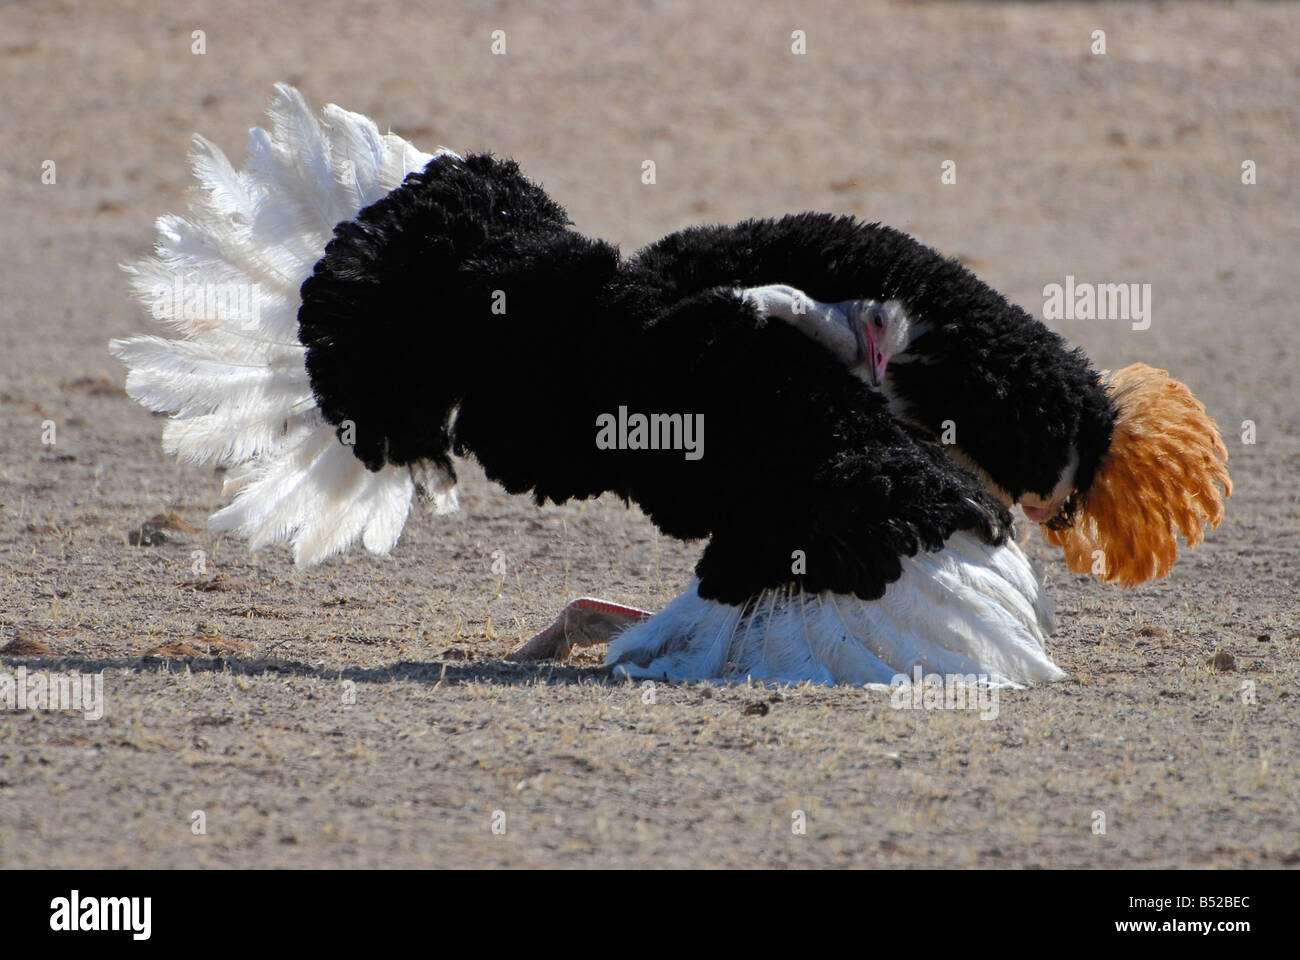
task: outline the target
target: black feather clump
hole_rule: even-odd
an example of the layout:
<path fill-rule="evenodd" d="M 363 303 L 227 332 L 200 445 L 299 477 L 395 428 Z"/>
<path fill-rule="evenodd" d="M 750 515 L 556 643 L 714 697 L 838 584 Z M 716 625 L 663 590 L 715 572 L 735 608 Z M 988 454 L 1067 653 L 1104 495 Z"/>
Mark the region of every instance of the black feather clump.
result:
<path fill-rule="evenodd" d="M 451 472 L 451 415 L 459 404 L 467 426 L 506 403 L 525 419 L 544 406 L 535 375 L 554 359 L 555 329 L 571 317 L 594 319 L 593 301 L 618 268 L 615 248 L 571 232 L 566 212 L 520 173 L 516 163 L 478 154 L 463 160 L 440 156 L 352 220 L 338 224 L 322 258 L 302 286 L 298 337 L 307 349 L 306 363 L 316 400 L 325 418 L 354 440 L 354 453 L 371 470 L 429 459 Z M 519 437 L 521 456 L 546 451 L 543 437 Z"/>
<path fill-rule="evenodd" d="M 890 417 L 883 397 L 847 371 L 807 337 L 782 321 L 763 322 L 731 292 L 717 290 L 690 297 L 651 317 L 635 336 L 640 364 L 626 366 L 608 401 L 643 410 L 686 410 L 704 415 L 706 452 L 698 462 L 640 451 L 622 454 L 616 492 L 638 503 L 663 532 L 685 539 L 712 538 L 697 567 L 701 596 L 739 605 L 765 588 L 796 584 L 811 592 L 831 590 L 875 600 L 901 573 L 900 557 L 938 548 L 957 530 L 974 530 L 991 543 L 1003 542 L 1010 523 L 1009 513 L 972 474 L 956 466 L 939 445 Z M 623 292 L 655 303 L 645 289 L 634 284 Z"/>

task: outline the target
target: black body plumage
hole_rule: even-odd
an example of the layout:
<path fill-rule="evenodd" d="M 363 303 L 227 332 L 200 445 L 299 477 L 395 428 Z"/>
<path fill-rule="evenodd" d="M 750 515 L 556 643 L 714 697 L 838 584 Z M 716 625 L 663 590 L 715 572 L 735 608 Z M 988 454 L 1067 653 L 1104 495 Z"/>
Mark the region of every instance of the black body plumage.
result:
<path fill-rule="evenodd" d="M 817 213 L 691 229 L 664 238 L 624 262 L 614 247 L 571 230 L 566 213 L 511 162 L 480 156 L 436 159 L 383 199 L 340 226 L 303 289 L 299 320 L 313 392 L 326 419 L 355 429 L 355 454 L 371 469 L 430 460 L 451 471 L 451 454 L 474 457 L 505 490 L 556 503 L 611 492 L 638 504 L 668 536 L 711 540 L 698 565 L 701 596 L 736 604 L 784 583 L 877 599 L 900 574 L 899 557 L 939 548 L 957 530 L 974 530 L 990 544 L 1005 540 L 1011 515 L 980 479 L 950 458 L 937 440 L 943 420 L 956 420 L 960 447 L 1010 494 L 1050 491 L 1075 445 L 1086 482 L 1107 448 L 1115 411 L 1084 356 L 960 266 L 893 229 Z M 791 325 L 761 318 L 732 288 L 787 283 L 820 300 L 897 299 L 929 329 L 910 350 L 924 362 L 890 365 L 894 389 L 906 402 L 908 423 L 890 414 L 885 399 Z M 597 418 L 622 408 L 643 413 L 701 414 L 705 429 L 704 456 L 690 461 L 678 450 L 609 450 L 596 446 Z"/>

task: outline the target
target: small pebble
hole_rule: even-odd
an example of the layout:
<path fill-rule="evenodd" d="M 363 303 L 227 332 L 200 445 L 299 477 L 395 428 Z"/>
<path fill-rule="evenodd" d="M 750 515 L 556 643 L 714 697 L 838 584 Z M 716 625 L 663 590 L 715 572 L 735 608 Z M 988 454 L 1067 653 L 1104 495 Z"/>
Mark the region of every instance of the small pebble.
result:
<path fill-rule="evenodd" d="M 1211 658 L 1205 662 L 1213 667 L 1217 671 L 1223 672 L 1235 670 L 1236 665 L 1234 657 L 1230 654 L 1223 651 L 1219 651 Z"/>

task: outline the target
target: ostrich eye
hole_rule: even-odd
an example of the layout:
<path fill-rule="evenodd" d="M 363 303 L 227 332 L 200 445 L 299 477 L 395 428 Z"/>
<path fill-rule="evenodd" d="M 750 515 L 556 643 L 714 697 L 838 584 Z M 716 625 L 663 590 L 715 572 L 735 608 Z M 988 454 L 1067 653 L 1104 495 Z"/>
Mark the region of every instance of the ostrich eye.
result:
<path fill-rule="evenodd" d="M 882 329 L 884 326 L 884 320 L 878 313 L 872 317 L 872 325 L 878 329 Z"/>

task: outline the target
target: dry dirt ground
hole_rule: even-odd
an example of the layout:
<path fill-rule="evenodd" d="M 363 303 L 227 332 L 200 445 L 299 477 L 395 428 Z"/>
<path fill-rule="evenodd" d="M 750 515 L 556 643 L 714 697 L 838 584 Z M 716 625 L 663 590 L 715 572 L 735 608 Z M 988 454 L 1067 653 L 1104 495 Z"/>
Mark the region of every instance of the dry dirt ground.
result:
<path fill-rule="evenodd" d="M 0 6 L 0 291 L 0 671 L 104 671 L 105 716 L 0 708 L 0 864 L 7 866 L 832 866 L 1275 867 L 1299 863 L 1300 637 L 1296 598 L 1300 403 L 1295 346 L 1300 8 L 1288 5 L 747 4 L 742 2 L 598 4 L 84 3 L 45 1 Z M 511 647 L 584 592 L 658 608 L 685 582 L 700 546 L 664 540 L 638 511 L 608 499 L 545 509 L 496 489 L 466 464 L 461 515 L 415 516 L 391 558 L 355 553 L 300 573 L 280 548 L 249 555 L 242 543 L 203 533 L 204 518 L 223 503 L 217 475 L 171 462 L 158 448 L 162 422 L 128 400 L 105 341 L 148 327 L 117 266 L 150 250 L 153 217 L 183 208 L 188 136 L 200 130 L 237 158 L 279 79 L 294 81 L 315 105 L 335 100 L 420 143 L 516 156 L 588 232 L 633 248 L 688 224 L 820 208 L 886 221 L 963 260 L 1012 299 L 1041 315 L 1044 285 L 1065 280 L 1152 284 L 1151 329 L 1112 320 L 1055 323 L 1105 368 L 1143 359 L 1187 380 L 1225 429 L 1236 488 L 1225 523 L 1166 580 L 1125 593 L 1073 576 L 1040 540 L 1030 547 L 1060 605 L 1053 653 L 1070 679 L 1001 697 L 999 714 L 902 711 L 859 689 L 667 686 L 647 691 L 605 678 L 594 655 L 564 666 L 504 664 Z M 129 533 L 156 514 L 174 515 L 153 545 L 135 545 Z M 491 54 L 492 30 L 506 31 L 506 55 Z M 657 184 L 641 183 L 642 160 L 656 161 Z M 956 162 L 957 184 L 940 183 L 943 161 Z M 1092 54 L 1093 30 L 1105 30 L 1106 54 Z M 792 31 L 805 31 L 806 54 L 792 53 Z"/>

